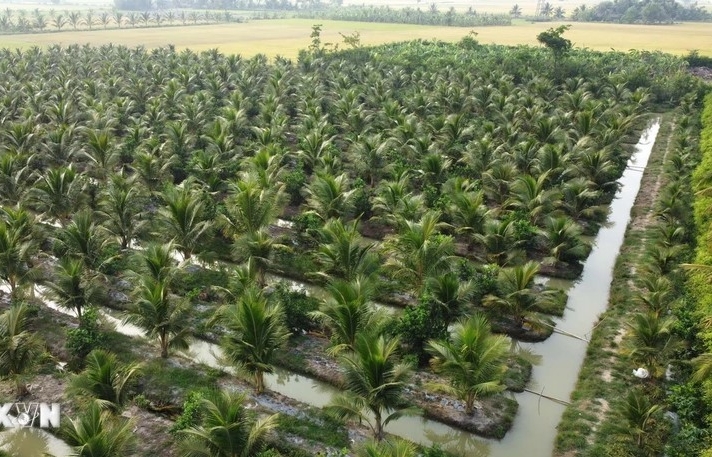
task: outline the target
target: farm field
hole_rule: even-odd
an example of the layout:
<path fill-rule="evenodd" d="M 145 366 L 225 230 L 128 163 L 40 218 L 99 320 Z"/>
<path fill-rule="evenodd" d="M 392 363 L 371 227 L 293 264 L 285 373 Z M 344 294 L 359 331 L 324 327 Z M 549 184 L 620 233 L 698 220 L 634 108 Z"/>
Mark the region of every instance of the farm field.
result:
<path fill-rule="evenodd" d="M 20 398 L 66 403 L 65 416 L 118 432 L 102 435 L 124 440 L 115 455 L 192 456 L 191 449 L 213 449 L 214 409 L 231 425 L 246 416 L 245 426 L 272 429 L 249 456 L 308 457 L 350 447 L 351 455 L 386 455 L 394 434 L 425 447 L 442 443 L 450 455 L 432 447 L 422 456 L 522 455 L 522 445 L 539 457 L 550 455 L 561 405 L 546 403 L 536 430 L 530 426 L 540 402 L 527 389 L 563 398 L 553 383 L 573 378 L 585 345 L 561 358 L 566 332 L 585 335 L 575 321 L 594 323 L 570 304 L 589 304 L 593 295 L 561 284 L 578 277 L 588 286 L 611 282 L 594 265 L 602 246 L 611 264 L 618 248 L 601 241 L 616 213 L 627 218 L 630 209 L 617 207 L 617 191 L 627 189 L 635 143 L 652 144 L 645 134 L 652 114 L 690 103 L 703 89 L 679 58 L 663 54 L 647 56 L 570 50 L 566 60 L 542 47 L 504 48 L 462 44 L 412 42 L 332 53 L 324 51 L 330 37 L 314 33 L 302 61 L 237 58 L 233 55 L 112 47 L 37 48 L 22 52 L 0 50 L 0 139 L 0 348 L 21 336 L 18 351 L 0 351 L 0 393 L 10 401 Z M 684 243 L 675 199 L 667 212 L 665 266 Z M 81 446 L 89 439 L 66 420 L 57 435 L 69 446 Z M 91 380 L 105 372 L 118 372 L 124 380 L 99 390 Z M 622 446 L 633 449 L 637 443 L 627 430 L 616 432 Z M 527 343 L 533 352 L 520 351 L 514 342 Z M 404 455 L 416 455 L 408 443 Z"/>
<path fill-rule="evenodd" d="M 15 35 L 0 36 L 0 47 L 27 49 L 33 46 L 84 44 L 99 45 L 113 43 L 133 47 L 141 45 L 150 48 L 173 45 L 180 49 L 188 48 L 198 51 L 216 48 L 226 54 L 234 53 L 249 57 L 261 53 L 271 58 L 279 55 L 289 58 L 296 58 L 299 50 L 309 46 L 311 27 L 317 22 L 323 25 L 321 38 L 324 43 L 342 43 L 341 32 L 346 36 L 358 30 L 362 44 L 369 45 L 417 39 L 438 39 L 451 42 L 460 40 L 472 30 L 478 33 L 477 40 L 484 44 L 492 43 L 510 45 L 527 44 L 536 45 L 536 35 L 549 28 L 564 24 L 552 22 L 531 24 L 521 21 L 510 27 L 460 28 L 394 24 L 363 23 L 340 21 L 320 21 L 305 19 L 285 19 L 232 24 L 121 29 Z M 662 26 L 574 23 L 566 35 L 576 46 L 598 50 L 657 50 L 681 55 L 698 48 L 702 55 L 712 55 L 712 25 L 702 23 L 690 23 Z"/>

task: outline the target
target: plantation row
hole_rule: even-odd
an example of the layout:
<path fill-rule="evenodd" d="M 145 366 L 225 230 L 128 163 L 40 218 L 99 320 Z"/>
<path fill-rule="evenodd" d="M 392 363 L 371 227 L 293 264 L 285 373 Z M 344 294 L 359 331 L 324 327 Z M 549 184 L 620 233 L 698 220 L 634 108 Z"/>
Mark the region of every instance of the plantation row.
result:
<path fill-rule="evenodd" d="M 22 299 L 30 300 L 36 284 L 42 284 L 58 305 L 81 316 L 79 328 L 66 334 L 72 370 L 93 369 L 99 373 L 112 356 L 91 350 L 106 346 L 90 309 L 107 304 L 126 310 L 125 316 L 161 346 L 154 353 L 166 359 L 188 343 L 191 333 L 218 337 L 230 363 L 250 375 L 258 394 L 289 338 L 310 330 L 329 335 L 330 352 L 343 367 L 342 394 L 334 399 L 328 410 L 344 419 L 359 417 L 378 441 L 388 420 L 413 411 L 404 395 L 414 368 L 430 362 L 440 381 L 421 389 L 441 391 L 464 404 L 465 416 L 478 417 L 474 403 L 504 390 L 507 368 L 516 369 L 504 337 L 491 334 L 488 319 L 500 330 L 526 339 L 538 336 L 544 312 L 561 312 L 561 296 L 534 284 L 538 272 L 575 277 L 589 249 L 582 233 L 595 233 L 630 152 L 628 146 L 641 114 L 657 104 L 676 103 L 691 91 L 701 90 L 680 59 L 656 54 L 550 53 L 547 49 L 483 47 L 466 38 L 459 45 L 413 42 L 338 53 L 325 52 L 315 28 L 312 45 L 297 62 L 184 51 L 75 47 L 2 53 L 0 64 L 0 205 L 0 276 L 15 305 L 1 318 L 18 324 L 1 326 L 0 342 L 26 338 L 29 350 L 37 347 L 24 325 Z M 307 301 L 268 286 L 267 274 L 274 271 L 327 285 L 328 299 Z M 210 448 L 210 415 L 185 419 L 190 436 L 185 445 Z M 172 257 L 175 248 L 185 260 L 218 260 L 226 267 L 216 272 L 180 269 Z M 371 304 L 376 293 L 408 307 L 403 316 L 386 316 Z M 20 394 L 31 365 L 11 362 L 0 373 L 15 380 Z M 239 409 L 239 400 L 206 396 L 210 404 Z M 172 405 L 183 403 L 165 388 L 161 400 Z M 89 408 L 87 419 L 101 415 Z"/>
<path fill-rule="evenodd" d="M 691 99 L 683 103 L 667 120 L 655 145 L 657 160 L 648 164 L 644 180 L 651 182 L 643 187 L 626 236 L 627 240 L 616 265 L 609 307 L 596 327 L 573 399 L 575 404 L 566 411 L 557 436 L 557 454 L 642 456 L 663 453 L 673 456 L 697 455 L 707 433 L 695 421 L 702 409 L 688 407 L 693 398 L 694 384 L 685 386 L 691 374 L 688 360 L 697 352 L 695 338 L 697 323 L 691 313 L 693 302 L 685 292 L 686 272 L 680 265 L 691 257 L 695 229 L 692 214 L 693 187 L 689 178 L 699 160 L 697 139 L 699 135 L 698 100 Z M 641 368 L 646 370 L 643 382 L 634 375 L 632 370 Z M 645 198 L 655 198 L 648 203 Z"/>
<path fill-rule="evenodd" d="M 712 444 L 708 420 L 712 407 L 710 403 L 710 373 L 712 369 L 710 350 L 710 332 L 708 322 L 710 314 L 710 230 L 711 226 L 709 215 L 710 196 L 707 191 L 712 175 L 711 169 L 712 153 L 712 96 L 707 95 L 701 117 L 702 127 L 699 146 L 702 158 L 693 175 L 692 185 L 695 192 L 694 201 L 695 242 L 696 247 L 693 264 L 686 266 L 692 272 L 685 284 L 686 292 L 685 311 L 690 325 L 685 327 L 685 336 L 690 348 L 683 359 L 687 360 L 692 359 L 692 373 L 686 366 L 680 384 L 669 396 L 669 401 L 673 403 L 680 416 L 682 431 L 681 438 L 676 441 L 700 455 L 709 455 L 712 450 Z M 688 408 L 689 404 L 695 404 L 696 408 Z"/>
<path fill-rule="evenodd" d="M 433 2 L 429 10 L 424 11 L 419 8 L 415 9 L 409 7 L 394 9 L 387 6 L 377 6 L 361 7 L 355 6 L 297 11 L 296 16 L 301 18 L 366 22 L 397 23 L 442 26 L 469 27 L 482 26 L 511 25 L 511 20 L 508 15 L 478 14 L 471 10 L 465 13 L 458 13 L 453 6 L 446 12 L 439 11 Z"/>
<path fill-rule="evenodd" d="M 30 14 L 25 10 L 14 11 L 7 7 L 0 15 L 0 33 L 24 33 L 50 31 L 75 30 L 91 30 L 96 27 L 103 29 L 128 27 L 132 28 L 143 27 L 154 27 L 178 25 L 193 25 L 210 23 L 233 22 L 243 22 L 245 18 L 227 11 L 223 12 L 199 11 L 130 11 L 96 12 L 92 10 L 56 12 L 52 11 L 48 13 L 36 9 Z"/>

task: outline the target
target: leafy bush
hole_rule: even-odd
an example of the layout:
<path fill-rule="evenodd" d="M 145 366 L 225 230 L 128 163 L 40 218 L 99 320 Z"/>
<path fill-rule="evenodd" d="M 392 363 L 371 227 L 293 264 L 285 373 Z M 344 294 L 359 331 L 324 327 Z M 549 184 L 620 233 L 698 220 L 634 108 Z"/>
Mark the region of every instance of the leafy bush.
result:
<path fill-rule="evenodd" d="M 279 282 L 271 296 L 281 304 L 285 314 L 285 323 L 288 328 L 294 335 L 317 328 L 316 322 L 310 317 L 309 313 L 318 310 L 319 306 L 319 301 L 309 296 L 302 292 L 291 291 L 285 282 Z"/>
<path fill-rule="evenodd" d="M 416 306 L 406 308 L 402 316 L 395 324 L 395 333 L 400 336 L 402 343 L 408 347 L 408 352 L 413 355 L 416 356 L 419 364 L 425 364 L 429 359 L 429 355 L 424 351 L 428 341 L 432 339 L 444 339 L 447 335 L 447 323 L 442 313 L 442 307 L 437 305 L 432 298 L 428 294 L 424 294 Z"/>
<path fill-rule="evenodd" d="M 187 395 L 183 403 L 181 415 L 176 420 L 174 425 L 170 431 L 173 434 L 185 429 L 198 425 L 200 420 L 201 402 L 204 397 L 202 391 L 190 391 Z"/>
<path fill-rule="evenodd" d="M 79 321 L 79 327 L 67 330 L 67 334 L 66 347 L 70 354 L 80 362 L 94 349 L 101 347 L 105 340 L 104 335 L 101 331 L 98 311 L 93 306 L 85 309 Z"/>

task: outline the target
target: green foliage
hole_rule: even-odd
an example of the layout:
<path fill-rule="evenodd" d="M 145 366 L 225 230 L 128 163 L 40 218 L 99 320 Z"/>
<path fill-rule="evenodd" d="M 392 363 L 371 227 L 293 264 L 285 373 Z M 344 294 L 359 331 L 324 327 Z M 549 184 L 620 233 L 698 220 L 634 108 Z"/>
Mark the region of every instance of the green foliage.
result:
<path fill-rule="evenodd" d="M 212 287 L 227 288 L 229 285 L 229 276 L 227 271 L 222 269 L 218 270 L 214 269 L 196 268 L 191 268 L 190 272 L 183 269 L 177 270 L 175 275 L 171 282 L 171 286 L 177 295 L 186 295 L 194 290 L 198 290 L 204 294 Z"/>
<path fill-rule="evenodd" d="M 100 349 L 94 349 L 86 358 L 86 368 L 71 379 L 70 392 L 90 397 L 103 408 L 115 413 L 121 411 L 128 401 L 135 383 L 140 374 L 141 366 L 135 363 L 122 364 L 114 354 Z"/>
<path fill-rule="evenodd" d="M 685 21 L 708 21 L 712 18 L 707 11 L 696 3 L 672 1 L 646 0 L 638 1 L 625 0 L 621 1 L 603 1 L 589 8 L 578 7 L 573 11 L 572 19 L 577 21 L 600 22 L 627 23 L 663 24 Z"/>
<path fill-rule="evenodd" d="M 430 357 L 426 350 L 428 341 L 433 340 L 442 339 L 447 336 L 447 322 L 444 317 L 442 312 L 442 308 L 435 303 L 430 295 L 426 293 L 422 296 L 417 305 L 406 308 L 403 314 L 395 325 L 395 333 L 400 336 L 401 342 L 408 348 L 405 352 L 416 357 L 419 365 L 426 364 Z"/>
<path fill-rule="evenodd" d="M 411 24 L 467 27 L 505 25 L 512 25 L 509 15 L 474 13 L 471 7 L 469 12 L 460 13 L 452 9 L 445 12 L 434 10 L 425 11 L 420 8 L 415 9 L 411 7 L 399 8 L 392 8 L 388 6 L 356 6 L 338 7 L 338 8 L 298 10 L 297 17 L 313 19 L 366 22 Z M 313 33 L 311 49 L 319 49 L 320 42 L 315 43 Z"/>
<path fill-rule="evenodd" d="M 290 204 L 295 206 L 301 204 L 304 200 L 302 192 L 307 182 L 307 177 L 300 163 L 300 166 L 291 171 L 287 172 L 284 177 L 285 191 L 290 197 Z"/>
<path fill-rule="evenodd" d="M 103 411 L 99 403 L 94 402 L 76 418 L 62 423 L 61 433 L 67 443 L 75 447 L 75 457 L 113 457 L 131 454 L 134 449 L 135 439 L 132 430 L 135 425 L 133 421 L 123 418 L 114 416 L 108 411 Z"/>
<path fill-rule="evenodd" d="M 562 25 L 555 28 L 551 28 L 537 35 L 537 40 L 549 49 L 550 49 L 556 59 L 560 58 L 572 48 L 572 42 L 569 40 L 563 37 L 563 33 L 569 29 L 570 25 Z"/>
<path fill-rule="evenodd" d="M 183 403 L 181 415 L 176 420 L 170 431 L 173 434 L 190 427 L 197 426 L 201 420 L 202 402 L 205 394 L 201 391 L 192 391 L 187 394 Z"/>
<path fill-rule="evenodd" d="M 85 310 L 79 320 L 79 327 L 67 330 L 67 337 L 66 346 L 71 355 L 81 361 L 93 350 L 102 347 L 105 341 L 105 336 L 101 330 L 100 324 L 99 314 L 96 308 L 90 307 Z"/>
<path fill-rule="evenodd" d="M 248 410 L 245 404 L 247 400 L 244 394 L 233 393 L 225 391 L 210 391 L 200 400 L 199 424 L 179 431 L 186 438 L 180 442 L 182 457 L 194 457 L 208 455 L 212 457 L 231 457 L 237 455 L 248 457 L 254 457 L 264 450 L 268 433 L 276 427 L 278 415 L 273 415 L 263 419 L 257 419 L 254 413 Z"/>
<path fill-rule="evenodd" d="M 309 296 L 303 292 L 291 291 L 285 282 L 279 282 L 270 296 L 270 300 L 275 300 L 280 303 L 285 315 L 285 325 L 291 331 L 293 335 L 298 335 L 305 331 L 310 331 L 316 329 L 316 323 L 310 313 L 319 309 L 319 300 Z"/>
<path fill-rule="evenodd" d="M 322 411 L 312 409 L 306 414 L 301 414 L 298 416 L 284 414 L 279 416 L 277 423 L 280 431 L 286 433 L 324 444 L 336 448 L 343 448 L 349 446 L 349 437 L 347 429 L 342 422 L 337 420 Z"/>

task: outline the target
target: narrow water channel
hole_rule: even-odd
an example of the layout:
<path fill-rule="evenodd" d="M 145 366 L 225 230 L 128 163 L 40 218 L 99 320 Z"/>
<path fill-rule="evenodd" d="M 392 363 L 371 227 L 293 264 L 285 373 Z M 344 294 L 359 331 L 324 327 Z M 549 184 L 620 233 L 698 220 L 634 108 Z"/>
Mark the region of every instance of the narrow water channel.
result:
<path fill-rule="evenodd" d="M 660 126 L 659 119 L 644 131 L 623 175 L 619 180 L 620 188 L 611 206 L 607 225 L 600 230 L 595 240 L 593 250 L 586 261 L 581 279 L 572 286 L 569 282 L 548 281 L 548 285 L 568 289 L 568 301 L 564 317 L 556 321 L 557 328 L 566 332 L 588 338 L 599 315 L 606 309 L 614 264 L 623 240 L 631 209 L 639 189 L 642 176 L 641 169 L 645 168 Z M 548 457 L 552 454 L 557 425 L 563 413 L 564 406 L 529 393 L 515 394 L 520 407 L 513 427 L 501 441 L 481 439 L 471 434 L 457 430 L 440 423 L 415 417 L 403 418 L 388 425 L 387 431 L 424 445 L 439 444 L 444 448 L 459 455 L 470 457 Z M 555 333 L 544 342 L 523 345 L 541 360 L 535 367 L 530 389 L 548 396 L 568 400 L 573 389 L 586 351 L 586 342 L 563 334 Z M 268 388 L 294 399 L 318 407 L 326 405 L 337 389 L 327 384 L 282 370 L 267 377 Z M 202 341 L 193 341 L 188 355 L 198 362 L 224 370 L 224 366 L 219 360 L 221 351 L 218 346 Z M 117 319 L 106 314 L 120 332 L 132 336 L 141 335 L 140 330 L 133 326 L 124 325 Z M 313 295 L 323 294 L 323 290 L 315 287 L 307 291 Z M 293 281 L 292 288 L 300 288 L 305 286 Z M 45 298 L 47 304 L 56 309 L 56 304 Z M 38 292 L 43 295 L 45 291 L 38 287 Z"/>
<path fill-rule="evenodd" d="M 640 187 L 641 180 L 660 127 L 660 120 L 656 119 L 643 133 L 623 175 L 619 180 L 620 187 L 610 207 L 607 225 L 599 230 L 594 243 L 594 247 L 585 263 L 582 276 L 568 292 L 567 310 L 562 318 L 556 320 L 556 328 L 589 339 L 600 314 L 606 311 L 615 262 L 622 244 L 632 208 Z M 515 396 L 519 404 L 519 410 L 513 426 L 504 439 L 490 446 L 490 457 L 510 457 L 514 456 L 549 457 L 553 452 L 556 427 L 560 422 L 565 406 L 528 393 L 522 393 Z M 524 345 L 541 358 L 541 362 L 534 368 L 530 389 L 548 396 L 568 401 L 573 390 L 586 352 L 587 342 L 560 333 L 555 333 L 542 343 Z"/>

